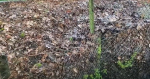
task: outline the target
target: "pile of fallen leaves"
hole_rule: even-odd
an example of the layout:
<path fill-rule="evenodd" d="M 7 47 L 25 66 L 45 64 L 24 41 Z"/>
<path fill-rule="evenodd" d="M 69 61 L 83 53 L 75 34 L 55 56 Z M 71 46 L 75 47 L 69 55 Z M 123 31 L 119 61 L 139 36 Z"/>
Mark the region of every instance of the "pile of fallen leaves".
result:
<path fill-rule="evenodd" d="M 0 51 L 2 54 L 6 54 L 8 57 L 11 73 L 11 75 L 10 79 L 27 79 L 31 78 L 36 79 L 40 79 L 42 78 L 46 79 L 67 78 L 71 78 L 76 77 L 80 78 L 84 75 L 83 71 L 89 71 L 86 69 L 90 69 L 93 65 L 89 62 L 93 62 L 93 59 L 89 60 L 93 53 L 91 50 L 93 49 L 94 52 L 94 42 L 91 42 L 92 38 L 89 32 L 88 26 L 85 26 L 82 30 L 80 27 L 76 27 L 77 25 L 77 21 L 76 16 L 82 13 L 79 13 L 83 11 L 78 8 L 80 12 L 76 12 L 76 8 L 74 7 L 73 6 L 77 6 L 79 2 L 73 1 L 66 2 L 62 1 L 36 1 L 38 2 L 33 2 L 28 4 L 20 3 L 10 3 L 8 7 L 6 7 L 2 5 L 0 8 L 1 12 L 0 11 L 1 21 L 1 32 L 0 39 L 1 43 L 0 45 L 1 49 Z M 75 9 L 73 11 L 71 7 Z M 74 5 L 70 6 L 72 4 Z M 65 8 L 63 7 L 66 6 Z M 74 16 L 76 17 L 71 17 Z M 87 65 L 90 64 L 92 65 Z"/>
<path fill-rule="evenodd" d="M 136 10 L 137 6 L 131 1 L 120 1 L 116 2 L 110 1 L 106 1 L 104 6 L 99 4 L 104 2 L 95 1 L 95 24 L 96 30 L 95 28 L 96 33 L 92 35 L 89 32 L 89 26 L 88 5 L 88 0 L 46 0 L 42 1 L 32 1 L 26 2 L 10 3 L 7 5 L 0 5 L 0 26 L 1 24 L 0 31 L 0 54 L 7 54 L 11 72 L 10 79 L 71 79 L 82 79 L 84 74 L 91 74 L 96 67 L 97 69 L 97 61 L 96 54 L 98 46 L 97 40 L 101 35 L 101 31 L 105 38 L 110 40 L 103 45 L 106 51 L 102 52 L 102 56 L 106 55 L 106 57 L 101 59 L 107 60 L 111 59 L 109 63 L 115 62 L 113 58 L 120 57 L 121 53 L 115 52 L 117 51 L 122 52 L 126 51 L 128 45 L 133 45 L 128 47 L 130 51 L 134 45 L 133 43 L 140 41 L 141 37 L 136 37 L 136 33 L 140 34 L 150 35 L 144 33 L 149 33 L 149 31 L 145 32 L 142 29 L 144 25 L 141 24 L 146 22 L 141 18 L 139 14 L 136 14 Z M 114 57 L 110 56 L 108 59 L 107 54 L 109 51 L 112 55 L 116 54 L 118 55 Z M 135 41 L 130 44 L 128 43 L 128 39 L 132 38 L 132 36 Z M 124 45 L 124 49 L 118 46 L 122 41 Z M 119 36 L 115 38 L 112 33 L 115 33 Z M 115 75 L 111 71 L 107 73 L 110 74 Z M 139 42 L 143 44 L 150 42 L 144 41 L 145 43 Z M 132 54 L 130 53 L 126 52 L 125 55 Z M 134 28 L 134 30 L 130 30 L 130 28 Z M 141 33 L 140 32 L 135 30 L 141 30 Z M 108 69 L 111 67 L 107 65 Z M 141 38 L 145 40 L 145 37 Z M 113 64 L 112 69 L 114 65 Z"/>

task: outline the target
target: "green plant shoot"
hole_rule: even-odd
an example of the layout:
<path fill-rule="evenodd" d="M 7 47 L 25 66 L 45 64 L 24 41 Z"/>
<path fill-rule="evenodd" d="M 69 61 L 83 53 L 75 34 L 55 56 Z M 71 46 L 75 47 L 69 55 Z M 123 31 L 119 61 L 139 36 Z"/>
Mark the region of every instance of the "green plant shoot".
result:
<path fill-rule="evenodd" d="M 20 37 L 23 38 L 25 37 L 25 33 L 23 32 L 21 32 Z"/>
<path fill-rule="evenodd" d="M 0 2 L 10 2 L 21 1 L 28 1 L 26 0 L 0 0 Z"/>
<path fill-rule="evenodd" d="M 71 37 L 68 39 L 72 42 L 73 41 L 73 37 Z"/>
<path fill-rule="evenodd" d="M 90 33 L 94 33 L 94 5 L 93 0 L 89 0 L 89 11 L 90 23 Z"/>
<path fill-rule="evenodd" d="M 98 38 L 98 43 L 99 45 L 97 50 L 98 56 L 99 59 L 101 56 L 101 38 Z"/>

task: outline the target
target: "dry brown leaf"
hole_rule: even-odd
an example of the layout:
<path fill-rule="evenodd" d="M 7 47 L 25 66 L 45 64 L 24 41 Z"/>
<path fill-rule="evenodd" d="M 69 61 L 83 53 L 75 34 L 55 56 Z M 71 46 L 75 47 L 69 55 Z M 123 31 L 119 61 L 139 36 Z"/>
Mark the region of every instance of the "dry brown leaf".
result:
<path fill-rule="evenodd" d="M 77 68 L 73 68 L 73 70 L 75 73 L 79 73 L 78 72 Z"/>

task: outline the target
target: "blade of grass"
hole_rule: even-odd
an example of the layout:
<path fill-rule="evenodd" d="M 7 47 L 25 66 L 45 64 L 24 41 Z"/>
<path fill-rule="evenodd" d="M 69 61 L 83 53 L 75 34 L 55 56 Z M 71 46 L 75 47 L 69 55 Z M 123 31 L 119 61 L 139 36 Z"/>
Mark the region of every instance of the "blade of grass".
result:
<path fill-rule="evenodd" d="M 94 33 L 94 5 L 93 0 L 89 0 L 89 11 L 90 23 L 90 33 Z"/>

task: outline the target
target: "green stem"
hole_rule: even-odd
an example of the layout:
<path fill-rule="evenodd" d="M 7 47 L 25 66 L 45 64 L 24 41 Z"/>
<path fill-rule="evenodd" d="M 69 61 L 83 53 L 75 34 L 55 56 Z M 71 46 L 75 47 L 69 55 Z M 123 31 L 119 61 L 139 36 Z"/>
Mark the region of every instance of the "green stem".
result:
<path fill-rule="evenodd" d="M 22 1 L 27 1 L 25 0 L 0 0 L 0 4 L 2 2 L 11 2 Z"/>
<path fill-rule="evenodd" d="M 90 33 L 94 33 L 94 5 L 93 0 L 89 0 L 89 11 L 90 23 Z"/>

